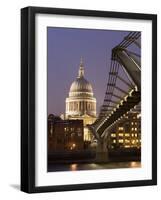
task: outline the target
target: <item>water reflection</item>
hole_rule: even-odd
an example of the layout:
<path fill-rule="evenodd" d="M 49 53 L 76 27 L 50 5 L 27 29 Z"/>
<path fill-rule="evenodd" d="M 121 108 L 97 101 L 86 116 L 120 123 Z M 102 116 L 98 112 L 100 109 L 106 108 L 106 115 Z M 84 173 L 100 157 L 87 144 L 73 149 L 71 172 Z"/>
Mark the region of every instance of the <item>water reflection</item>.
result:
<path fill-rule="evenodd" d="M 76 171 L 77 169 L 77 164 L 71 164 L 70 167 L 71 171 Z"/>
<path fill-rule="evenodd" d="M 131 161 L 133 162 L 117 162 L 101 163 L 102 164 L 95 163 L 85 164 L 87 163 L 82 164 L 82 163 L 63 164 L 50 164 L 48 167 L 48 172 L 61 171 L 69 171 L 86 170 L 90 170 L 107 169 L 111 169 L 128 168 L 137 168 L 141 167 L 141 162 L 137 162 Z"/>
<path fill-rule="evenodd" d="M 141 167 L 141 163 L 140 162 L 136 162 L 132 161 L 134 162 L 130 162 L 130 167 L 133 168 Z"/>

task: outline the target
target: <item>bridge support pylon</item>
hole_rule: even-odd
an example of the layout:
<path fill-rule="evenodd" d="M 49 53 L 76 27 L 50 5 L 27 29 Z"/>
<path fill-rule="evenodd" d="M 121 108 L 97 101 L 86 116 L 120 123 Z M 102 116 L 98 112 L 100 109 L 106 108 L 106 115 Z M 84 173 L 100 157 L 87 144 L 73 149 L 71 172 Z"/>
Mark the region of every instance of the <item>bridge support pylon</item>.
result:
<path fill-rule="evenodd" d="M 109 158 L 108 160 L 108 154 L 107 143 L 107 139 L 104 138 L 104 139 L 98 141 L 96 151 L 96 160 L 95 161 L 99 163 L 108 162 Z"/>

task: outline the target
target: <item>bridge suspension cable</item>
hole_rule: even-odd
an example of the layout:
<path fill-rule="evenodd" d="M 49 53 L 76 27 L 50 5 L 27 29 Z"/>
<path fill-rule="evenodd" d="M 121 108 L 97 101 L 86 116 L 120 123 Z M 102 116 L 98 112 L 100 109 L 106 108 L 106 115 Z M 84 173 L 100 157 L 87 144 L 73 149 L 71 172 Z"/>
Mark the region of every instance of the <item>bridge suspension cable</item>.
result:
<path fill-rule="evenodd" d="M 116 47 L 112 49 L 110 68 L 107 86 L 103 103 L 103 105 L 101 106 L 99 115 L 97 119 L 93 125 L 96 129 L 105 121 L 107 121 L 107 119 L 111 118 L 110 123 L 115 119 L 117 118 L 117 116 L 113 117 L 110 115 L 117 111 L 117 115 L 120 116 L 120 113 L 124 113 L 123 108 L 126 104 L 127 108 L 125 110 L 131 109 L 134 104 L 139 102 L 139 98 L 140 92 L 138 93 L 137 94 L 138 88 L 136 84 L 138 80 L 133 79 L 127 70 L 126 71 L 123 65 L 127 65 L 131 62 L 135 68 L 136 65 L 138 68 L 136 72 L 139 74 L 141 69 L 140 62 L 137 58 L 141 59 L 140 58 L 140 55 L 128 49 L 132 44 L 135 44 L 137 48 L 140 48 L 140 45 L 139 40 L 141 36 L 141 32 L 130 32 L 123 40 L 123 41 L 119 43 Z M 129 56 L 129 61 L 125 59 L 126 63 L 120 62 L 120 58 L 119 58 L 117 53 L 118 51 L 122 52 L 122 51 L 126 53 L 127 56 Z M 128 97 L 130 104 L 128 104 L 124 103 Z M 129 98 L 129 94 L 134 94 L 133 98 Z M 123 105 L 123 107 L 117 108 L 121 105 Z M 120 102 L 122 102 L 125 104 L 120 104 Z"/>

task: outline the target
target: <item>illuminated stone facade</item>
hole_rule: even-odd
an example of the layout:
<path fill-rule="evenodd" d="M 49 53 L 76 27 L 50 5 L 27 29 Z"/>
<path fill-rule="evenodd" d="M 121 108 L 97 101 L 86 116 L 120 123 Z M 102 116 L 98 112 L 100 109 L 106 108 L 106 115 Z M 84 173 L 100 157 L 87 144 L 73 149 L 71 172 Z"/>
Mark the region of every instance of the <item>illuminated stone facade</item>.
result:
<path fill-rule="evenodd" d="M 84 77 L 84 67 L 82 59 L 81 60 L 79 68 L 78 75 L 76 79 L 71 85 L 69 93 L 69 95 L 66 99 L 66 109 L 65 116 L 66 114 L 66 119 L 76 119 L 83 120 L 84 130 L 84 141 L 90 141 L 91 139 L 91 134 L 86 125 L 88 124 L 92 124 L 96 119 L 96 99 L 93 94 L 93 91 L 92 86 Z"/>

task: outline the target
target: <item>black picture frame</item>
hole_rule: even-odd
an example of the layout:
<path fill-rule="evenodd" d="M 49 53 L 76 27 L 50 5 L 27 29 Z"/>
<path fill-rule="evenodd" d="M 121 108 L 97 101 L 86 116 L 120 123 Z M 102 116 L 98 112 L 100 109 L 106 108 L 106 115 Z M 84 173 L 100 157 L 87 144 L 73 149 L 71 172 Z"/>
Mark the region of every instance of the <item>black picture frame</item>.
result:
<path fill-rule="evenodd" d="M 47 192 L 65 191 L 72 190 L 98 189 L 103 188 L 110 188 L 125 187 L 138 186 L 157 185 L 157 15 L 151 14 L 126 13 L 120 12 L 113 12 L 90 10 L 82 10 L 68 9 L 56 8 L 34 7 L 27 7 L 21 9 L 21 190 L 28 193 Z M 35 185 L 35 121 L 35 94 L 36 90 L 35 85 L 35 41 L 36 37 L 35 32 L 35 14 L 58 14 L 63 15 L 84 16 L 97 17 L 130 19 L 147 20 L 152 20 L 152 179 L 148 180 L 129 181 L 98 183 L 83 184 L 69 185 L 49 186 L 45 186 L 37 187 Z"/>

